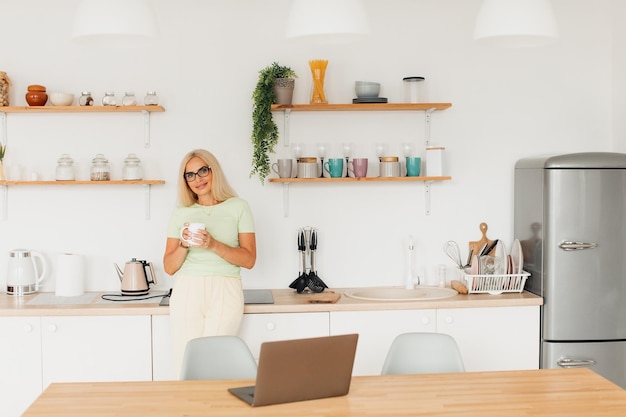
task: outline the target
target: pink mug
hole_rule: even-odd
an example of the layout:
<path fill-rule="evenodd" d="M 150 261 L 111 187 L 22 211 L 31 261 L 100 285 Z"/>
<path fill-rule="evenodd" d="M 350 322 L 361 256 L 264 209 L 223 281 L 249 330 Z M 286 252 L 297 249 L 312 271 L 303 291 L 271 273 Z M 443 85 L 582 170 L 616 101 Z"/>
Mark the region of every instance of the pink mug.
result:
<path fill-rule="evenodd" d="M 366 177 L 367 173 L 368 165 L 368 158 L 353 158 L 348 164 L 348 172 L 356 178 Z"/>

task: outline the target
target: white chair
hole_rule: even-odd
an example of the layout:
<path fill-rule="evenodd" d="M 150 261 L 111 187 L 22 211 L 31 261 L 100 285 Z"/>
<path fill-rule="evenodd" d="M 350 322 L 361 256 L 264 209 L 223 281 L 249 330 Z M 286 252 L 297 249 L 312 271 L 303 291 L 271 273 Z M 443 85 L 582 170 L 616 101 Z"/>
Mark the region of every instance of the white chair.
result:
<path fill-rule="evenodd" d="M 187 343 L 184 355 L 180 380 L 187 380 L 245 379 L 256 379 L 257 364 L 246 343 L 240 338 L 236 336 L 210 336 L 193 339 Z"/>
<path fill-rule="evenodd" d="M 382 369 L 382 375 L 395 374 L 412 374 L 435 373 L 464 372 L 464 364 L 455 340 L 450 335 L 435 333 L 405 333 L 397 336 L 390 347 Z"/>

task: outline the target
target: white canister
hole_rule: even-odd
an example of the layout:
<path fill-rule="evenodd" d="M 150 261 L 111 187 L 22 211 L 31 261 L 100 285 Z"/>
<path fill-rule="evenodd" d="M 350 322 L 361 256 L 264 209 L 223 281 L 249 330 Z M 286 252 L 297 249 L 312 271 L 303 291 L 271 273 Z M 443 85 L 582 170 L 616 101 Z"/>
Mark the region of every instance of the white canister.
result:
<path fill-rule="evenodd" d="M 444 155 L 445 147 L 427 147 L 426 150 L 426 176 L 444 176 Z"/>
<path fill-rule="evenodd" d="M 426 87 L 426 82 L 424 77 L 418 76 L 412 76 L 403 78 L 404 96 L 404 101 L 407 103 L 423 103 L 427 102 Z"/>
<path fill-rule="evenodd" d="M 57 265 L 56 278 L 55 295 L 65 297 L 79 296 L 84 294 L 84 279 L 85 275 L 84 266 L 84 261 L 82 256 L 77 254 L 63 253 L 58 256 L 58 261 Z"/>

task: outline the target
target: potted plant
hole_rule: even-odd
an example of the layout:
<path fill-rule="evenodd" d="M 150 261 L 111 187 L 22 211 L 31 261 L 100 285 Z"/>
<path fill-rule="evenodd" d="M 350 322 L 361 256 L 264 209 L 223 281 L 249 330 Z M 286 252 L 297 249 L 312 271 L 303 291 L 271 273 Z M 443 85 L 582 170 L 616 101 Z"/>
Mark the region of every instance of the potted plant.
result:
<path fill-rule="evenodd" d="M 293 92 L 294 78 L 298 77 L 290 67 L 282 66 L 275 62 L 260 71 L 258 80 L 252 96 L 254 103 L 252 115 L 253 122 L 252 141 L 254 149 L 253 154 L 253 166 L 250 176 L 257 174 L 262 183 L 270 172 L 270 164 L 269 153 L 274 152 L 274 148 L 278 140 L 278 129 L 272 117 L 271 105 L 275 103 L 284 104 L 291 104 L 291 96 Z M 285 85 L 292 90 L 287 103 L 277 101 L 277 89 L 282 91 Z"/>

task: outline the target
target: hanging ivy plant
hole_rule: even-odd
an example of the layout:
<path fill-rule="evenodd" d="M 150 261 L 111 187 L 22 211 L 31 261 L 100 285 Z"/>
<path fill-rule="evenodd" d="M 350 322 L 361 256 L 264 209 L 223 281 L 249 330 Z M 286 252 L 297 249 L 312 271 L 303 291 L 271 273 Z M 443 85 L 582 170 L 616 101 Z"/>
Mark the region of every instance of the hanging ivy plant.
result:
<path fill-rule="evenodd" d="M 251 138 L 253 146 L 252 170 L 250 176 L 257 174 L 262 183 L 270 173 L 270 161 L 269 154 L 274 152 L 274 148 L 278 140 L 278 128 L 273 120 L 271 110 L 271 105 L 276 101 L 276 97 L 273 87 L 276 78 L 297 78 L 296 73 L 289 67 L 281 66 L 275 62 L 260 71 L 258 80 L 252 96 L 254 104 L 252 113 L 253 125 L 252 134 Z"/>

